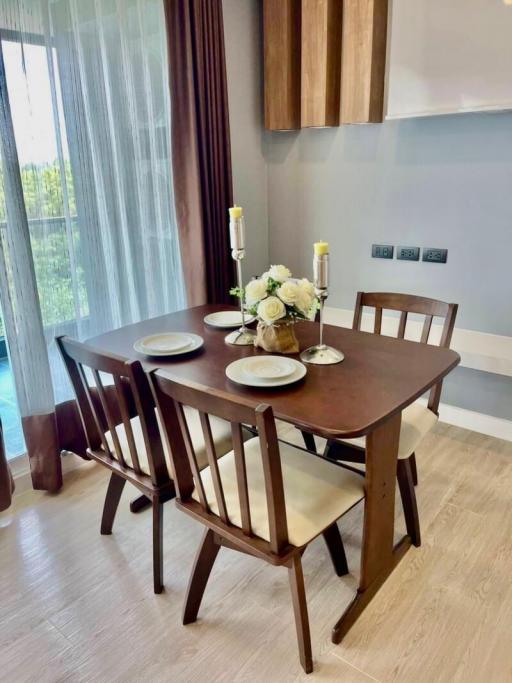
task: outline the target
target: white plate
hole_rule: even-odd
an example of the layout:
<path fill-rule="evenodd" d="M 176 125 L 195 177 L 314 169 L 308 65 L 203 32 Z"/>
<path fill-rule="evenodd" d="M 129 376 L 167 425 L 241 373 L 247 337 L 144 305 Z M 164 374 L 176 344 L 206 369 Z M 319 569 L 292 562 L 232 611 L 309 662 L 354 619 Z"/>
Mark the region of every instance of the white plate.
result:
<path fill-rule="evenodd" d="M 265 388 L 284 386 L 291 384 L 300 380 L 306 375 L 307 369 L 302 363 L 293 359 L 285 359 L 295 366 L 293 371 L 289 376 L 272 379 L 264 379 L 249 375 L 244 370 L 244 364 L 247 360 L 245 357 L 229 364 L 226 368 L 226 376 L 232 381 L 239 384 L 256 387 L 267 387 Z"/>
<path fill-rule="evenodd" d="M 254 378 L 260 379 L 273 380 L 290 376 L 296 369 L 296 365 L 289 360 L 280 356 L 271 355 L 267 356 L 244 358 L 242 366 L 244 373 Z"/>
<path fill-rule="evenodd" d="M 146 355 L 156 357 L 169 356 L 187 353 L 194 351 L 201 347 L 204 342 L 201 336 L 190 333 L 161 333 L 142 338 L 136 341 L 133 348 L 137 352 Z"/>
<path fill-rule="evenodd" d="M 204 322 L 211 326 L 219 328 L 239 328 L 242 324 L 241 311 L 220 311 L 209 314 L 204 317 Z M 255 317 L 247 314 L 245 317 L 245 325 L 249 324 L 254 321 Z"/>

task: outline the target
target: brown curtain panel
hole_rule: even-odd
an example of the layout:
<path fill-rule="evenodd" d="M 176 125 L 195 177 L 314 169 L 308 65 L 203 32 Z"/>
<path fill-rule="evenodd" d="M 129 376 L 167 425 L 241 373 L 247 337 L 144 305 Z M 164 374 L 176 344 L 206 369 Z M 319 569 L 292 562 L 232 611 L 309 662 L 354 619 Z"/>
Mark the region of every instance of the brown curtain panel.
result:
<path fill-rule="evenodd" d="M 14 482 L 7 462 L 4 445 L 2 424 L 0 419 L 0 512 L 5 510 L 10 507 L 14 490 Z"/>
<path fill-rule="evenodd" d="M 164 0 L 169 54 L 171 105 L 173 182 L 181 252 L 189 306 L 207 303 L 229 303 L 229 289 L 233 284 L 233 263 L 230 257 L 228 218 L 228 210 L 233 201 L 229 124 L 222 8 L 222 0 Z"/>
<path fill-rule="evenodd" d="M 63 485 L 61 458 L 61 451 L 70 451 L 87 460 L 91 459 L 87 454 L 87 439 L 76 400 L 70 400 L 56 404 L 54 413 L 21 418 L 29 457 L 33 488 L 56 493 Z M 115 387 L 106 385 L 104 389 L 105 397 L 115 425 L 121 424 L 122 420 Z M 126 383 L 127 408 L 131 417 L 135 417 L 137 413 L 135 402 L 131 393 L 130 386 Z M 102 411 L 101 400 L 96 388 L 92 387 L 91 394 L 97 410 L 101 415 Z M 0 458 L 0 483 L 2 479 Z"/>

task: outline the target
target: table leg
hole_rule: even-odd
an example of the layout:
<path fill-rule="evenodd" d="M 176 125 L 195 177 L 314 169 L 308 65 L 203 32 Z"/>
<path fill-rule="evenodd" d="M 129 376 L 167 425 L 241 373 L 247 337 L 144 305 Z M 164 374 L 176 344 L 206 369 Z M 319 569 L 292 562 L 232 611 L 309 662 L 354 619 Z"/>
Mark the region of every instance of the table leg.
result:
<path fill-rule="evenodd" d="M 150 507 L 151 507 L 152 503 L 151 499 L 143 494 L 130 501 L 130 511 L 133 513 L 137 513 Z"/>
<path fill-rule="evenodd" d="M 152 506 L 152 500 L 148 497 L 143 494 L 135 498 L 130 501 L 130 511 L 135 514 L 144 510 Z M 160 498 L 161 502 L 166 502 L 173 499 L 176 496 L 174 487 L 167 493 L 161 494 Z"/>
<path fill-rule="evenodd" d="M 360 583 L 356 596 L 332 630 L 332 642 L 338 644 L 354 623 L 403 556 L 412 543 L 407 535 L 393 548 L 394 526 L 394 514 L 396 479 L 397 460 L 401 420 L 400 412 L 385 422 L 366 437 L 366 490 Z"/>

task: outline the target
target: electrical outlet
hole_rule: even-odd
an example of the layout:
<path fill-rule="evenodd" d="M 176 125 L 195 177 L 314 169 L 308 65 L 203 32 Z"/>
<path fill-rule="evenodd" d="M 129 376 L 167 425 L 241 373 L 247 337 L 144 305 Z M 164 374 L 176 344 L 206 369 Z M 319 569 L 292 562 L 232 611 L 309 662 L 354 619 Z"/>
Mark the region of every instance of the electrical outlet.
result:
<path fill-rule="evenodd" d="M 394 251 L 394 246 L 390 245 L 386 245 L 372 244 L 372 257 L 377 258 L 392 259 Z"/>
<path fill-rule="evenodd" d="M 419 247 L 406 247 L 398 246 L 397 249 L 397 259 L 400 260 L 419 261 L 420 249 Z"/>
<path fill-rule="evenodd" d="M 423 248 L 423 254 L 422 259 L 424 262 L 439 263 L 443 263 L 443 264 L 447 262 L 447 255 L 448 251 L 447 249 L 429 248 Z"/>

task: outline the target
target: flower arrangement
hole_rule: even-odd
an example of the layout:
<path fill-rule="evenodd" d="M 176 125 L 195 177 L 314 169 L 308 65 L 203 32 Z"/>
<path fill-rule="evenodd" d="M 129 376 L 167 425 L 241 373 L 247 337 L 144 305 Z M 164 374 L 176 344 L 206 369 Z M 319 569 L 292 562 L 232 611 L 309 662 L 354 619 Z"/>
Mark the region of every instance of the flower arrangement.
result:
<path fill-rule="evenodd" d="M 245 299 L 245 306 L 248 312 L 259 319 L 258 334 L 255 344 L 270 351 L 275 350 L 286 353 L 298 351 L 298 345 L 294 333 L 290 329 L 290 325 L 299 320 L 309 320 L 313 318 L 318 306 L 314 285 L 307 278 L 299 279 L 293 278 L 289 269 L 283 265 L 272 265 L 269 270 L 256 279 L 249 282 L 243 291 L 237 288 L 231 290 L 231 294 Z M 276 328 L 281 328 L 281 332 L 276 332 Z M 283 329 L 288 326 L 288 330 Z"/>
<path fill-rule="evenodd" d="M 308 320 L 313 317 L 317 308 L 317 299 L 313 284 L 305 278 L 300 280 L 292 278 L 290 270 L 285 265 L 272 265 L 269 270 L 247 284 L 244 293 L 237 290 L 232 290 L 232 294 L 244 296 L 247 311 L 267 324 L 286 321 L 293 322 L 298 319 Z"/>

